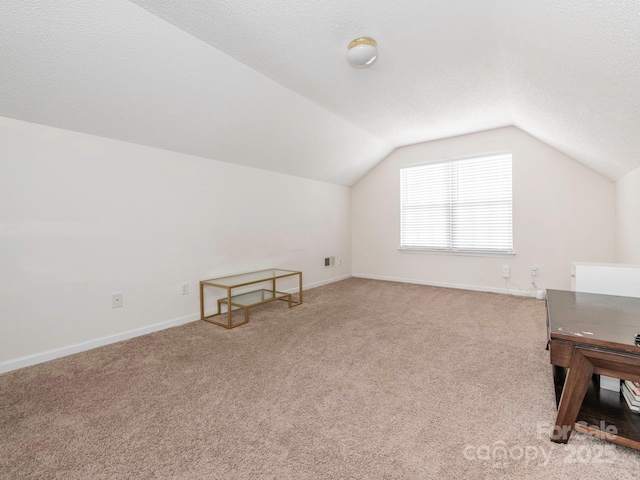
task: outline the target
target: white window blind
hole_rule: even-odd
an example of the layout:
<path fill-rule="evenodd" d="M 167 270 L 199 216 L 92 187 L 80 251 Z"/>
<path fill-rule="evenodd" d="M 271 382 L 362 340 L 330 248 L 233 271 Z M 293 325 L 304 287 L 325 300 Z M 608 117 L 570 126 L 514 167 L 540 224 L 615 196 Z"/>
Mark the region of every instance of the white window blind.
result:
<path fill-rule="evenodd" d="M 461 159 L 457 159 L 401 168 L 401 248 L 468 252 L 490 252 L 511 253 L 513 249 L 512 228 L 512 153 L 504 153 Z"/>

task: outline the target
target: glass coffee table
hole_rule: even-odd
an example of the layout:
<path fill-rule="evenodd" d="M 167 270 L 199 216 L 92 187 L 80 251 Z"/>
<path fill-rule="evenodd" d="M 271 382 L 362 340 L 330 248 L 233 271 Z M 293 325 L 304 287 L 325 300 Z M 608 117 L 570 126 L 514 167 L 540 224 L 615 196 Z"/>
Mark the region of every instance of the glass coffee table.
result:
<path fill-rule="evenodd" d="M 201 320 L 230 329 L 245 324 L 249 322 L 249 308 L 265 304 L 276 300 L 287 301 L 290 308 L 302 304 L 302 272 L 282 269 L 268 269 L 259 271 L 204 280 L 200 281 L 200 306 Z M 217 299 L 217 313 L 205 317 L 204 292 L 204 286 L 226 289 L 227 293 L 226 298 Z M 299 282 L 297 300 L 294 300 L 291 293 L 279 292 L 276 288 L 276 280 L 298 276 Z M 243 321 L 234 325 L 232 321 L 232 307 L 243 308 L 245 313 Z M 233 294 L 232 290 L 253 285 L 268 283 L 269 288 L 264 288 Z M 224 314 L 227 314 L 227 322 L 221 322 L 213 319 Z M 227 307 L 225 312 L 221 311 L 223 303 Z"/>

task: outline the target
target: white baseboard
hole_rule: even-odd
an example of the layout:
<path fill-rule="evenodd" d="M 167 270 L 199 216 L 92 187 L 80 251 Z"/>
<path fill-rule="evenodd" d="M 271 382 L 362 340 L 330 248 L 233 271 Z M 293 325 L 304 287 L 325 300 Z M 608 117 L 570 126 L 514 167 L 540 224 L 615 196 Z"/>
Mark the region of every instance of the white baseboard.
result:
<path fill-rule="evenodd" d="M 39 353 L 1 362 L 0 363 L 0 374 L 52 360 L 125 340 L 173 327 L 200 320 L 200 312 L 180 318 L 167 321 L 104 337 Z M 303 287 L 303 291 L 338 281 L 346 279 L 352 276 L 349 274 L 314 283 Z M 298 288 L 294 288 L 285 293 L 296 293 Z M 215 312 L 205 312 L 206 316 Z"/>
<path fill-rule="evenodd" d="M 44 362 L 118 342 L 158 331 L 192 322 L 200 319 L 200 313 L 172 320 L 171 320 L 100 338 L 43 352 L 6 361 L 0 363 L 0 374 Z"/>
<path fill-rule="evenodd" d="M 520 296 L 535 297 L 535 292 L 524 291 L 517 289 L 500 288 L 484 286 L 448 283 L 444 282 L 434 282 L 417 279 L 413 279 L 393 277 L 355 273 L 351 276 L 359 278 L 396 282 L 416 284 L 430 286 L 467 290 L 487 292 Z"/>
<path fill-rule="evenodd" d="M 304 286 L 303 290 L 307 290 L 339 281 L 347 279 L 352 277 L 351 273 L 346 275 L 343 275 L 338 277 L 334 277 L 330 279 L 318 282 Z M 285 293 L 293 293 L 297 292 L 297 289 L 293 289 Z"/>

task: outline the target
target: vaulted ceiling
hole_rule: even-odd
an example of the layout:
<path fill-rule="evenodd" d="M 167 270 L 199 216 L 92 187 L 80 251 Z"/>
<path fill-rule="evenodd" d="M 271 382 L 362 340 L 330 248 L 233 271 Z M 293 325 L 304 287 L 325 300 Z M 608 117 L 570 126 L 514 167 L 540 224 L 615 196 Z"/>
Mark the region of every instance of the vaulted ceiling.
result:
<path fill-rule="evenodd" d="M 396 147 L 508 125 L 515 125 L 614 181 L 640 165 L 640 3 L 636 0 L 397 0 L 392 2 L 380 0 L 108 0 L 25 0 L 0 3 L 0 115 L 338 184 L 352 185 Z M 359 36 L 372 36 L 379 44 L 379 59 L 370 69 L 356 70 L 345 61 L 347 43 Z"/>

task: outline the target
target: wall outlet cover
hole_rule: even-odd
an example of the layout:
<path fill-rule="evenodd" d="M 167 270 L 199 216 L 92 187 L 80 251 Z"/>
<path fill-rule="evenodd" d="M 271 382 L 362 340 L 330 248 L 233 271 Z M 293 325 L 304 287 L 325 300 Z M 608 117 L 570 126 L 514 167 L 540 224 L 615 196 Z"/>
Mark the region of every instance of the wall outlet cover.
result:
<path fill-rule="evenodd" d="M 112 296 L 112 308 L 118 308 L 123 306 L 123 295 L 122 291 L 117 293 L 113 293 Z"/>

